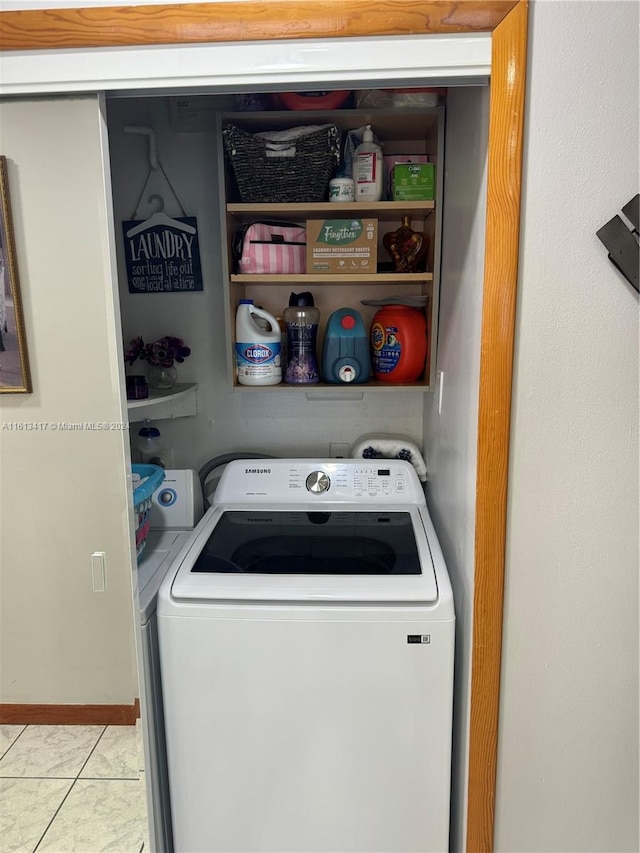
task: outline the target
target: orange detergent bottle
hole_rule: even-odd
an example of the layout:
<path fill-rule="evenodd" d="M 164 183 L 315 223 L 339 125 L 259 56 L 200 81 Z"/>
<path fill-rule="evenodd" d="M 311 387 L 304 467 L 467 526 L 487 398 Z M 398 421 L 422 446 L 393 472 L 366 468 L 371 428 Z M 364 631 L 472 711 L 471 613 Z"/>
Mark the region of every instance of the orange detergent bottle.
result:
<path fill-rule="evenodd" d="M 371 325 L 370 336 L 373 372 L 376 379 L 392 383 L 403 383 L 415 381 L 421 377 L 424 370 L 427 352 L 427 325 L 424 313 L 418 308 L 400 305 L 388 305 L 376 312 Z"/>

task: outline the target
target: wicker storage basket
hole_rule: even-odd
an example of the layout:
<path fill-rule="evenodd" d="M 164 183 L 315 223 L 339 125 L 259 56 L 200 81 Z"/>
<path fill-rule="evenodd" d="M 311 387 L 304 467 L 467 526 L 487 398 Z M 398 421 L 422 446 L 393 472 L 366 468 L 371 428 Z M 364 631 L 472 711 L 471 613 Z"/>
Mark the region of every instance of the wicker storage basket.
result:
<path fill-rule="evenodd" d="M 338 165 L 340 153 L 340 131 L 334 124 L 292 128 L 287 131 L 277 131 L 254 134 L 245 131 L 229 123 L 222 131 L 227 160 L 231 165 L 242 203 L 278 203 L 319 202 L 328 200 L 328 184 Z"/>

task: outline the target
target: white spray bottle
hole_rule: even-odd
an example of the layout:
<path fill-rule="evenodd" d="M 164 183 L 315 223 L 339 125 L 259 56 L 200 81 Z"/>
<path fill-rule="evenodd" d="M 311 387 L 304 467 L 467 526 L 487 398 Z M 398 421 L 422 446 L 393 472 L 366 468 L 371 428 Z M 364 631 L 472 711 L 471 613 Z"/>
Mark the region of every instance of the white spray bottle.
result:
<path fill-rule="evenodd" d="M 363 141 L 356 147 L 353 157 L 353 175 L 355 183 L 355 201 L 372 202 L 381 200 L 383 191 L 383 159 L 381 147 L 374 142 L 371 125 L 367 125 L 363 134 Z"/>

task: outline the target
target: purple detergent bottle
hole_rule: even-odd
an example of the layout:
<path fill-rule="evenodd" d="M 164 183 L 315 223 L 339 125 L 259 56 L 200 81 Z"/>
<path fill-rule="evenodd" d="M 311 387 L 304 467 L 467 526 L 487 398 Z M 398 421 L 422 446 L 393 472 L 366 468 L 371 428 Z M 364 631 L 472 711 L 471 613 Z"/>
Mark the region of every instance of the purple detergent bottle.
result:
<path fill-rule="evenodd" d="M 314 305 L 313 295 L 309 292 L 299 293 L 291 293 L 289 301 L 289 307 L 285 308 L 283 315 L 287 330 L 288 352 L 288 361 L 284 381 L 289 384 L 317 384 L 321 378 L 316 355 L 317 336 L 320 312 Z"/>

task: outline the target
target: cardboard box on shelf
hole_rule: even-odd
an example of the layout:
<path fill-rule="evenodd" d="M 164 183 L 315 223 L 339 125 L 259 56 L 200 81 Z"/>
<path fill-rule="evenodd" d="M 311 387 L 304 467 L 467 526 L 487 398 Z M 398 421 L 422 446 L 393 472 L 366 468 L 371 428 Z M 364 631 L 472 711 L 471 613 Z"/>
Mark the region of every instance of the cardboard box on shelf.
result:
<path fill-rule="evenodd" d="M 430 163 L 423 164 L 407 163 L 394 165 L 392 176 L 392 200 L 397 201 L 421 201 L 434 199 L 435 175 L 435 165 Z"/>
<path fill-rule="evenodd" d="M 346 274 L 375 274 L 377 269 L 377 242 L 378 220 L 371 218 L 306 220 L 307 240 L 307 274 L 318 274 L 325 273 L 333 275 Z"/>

